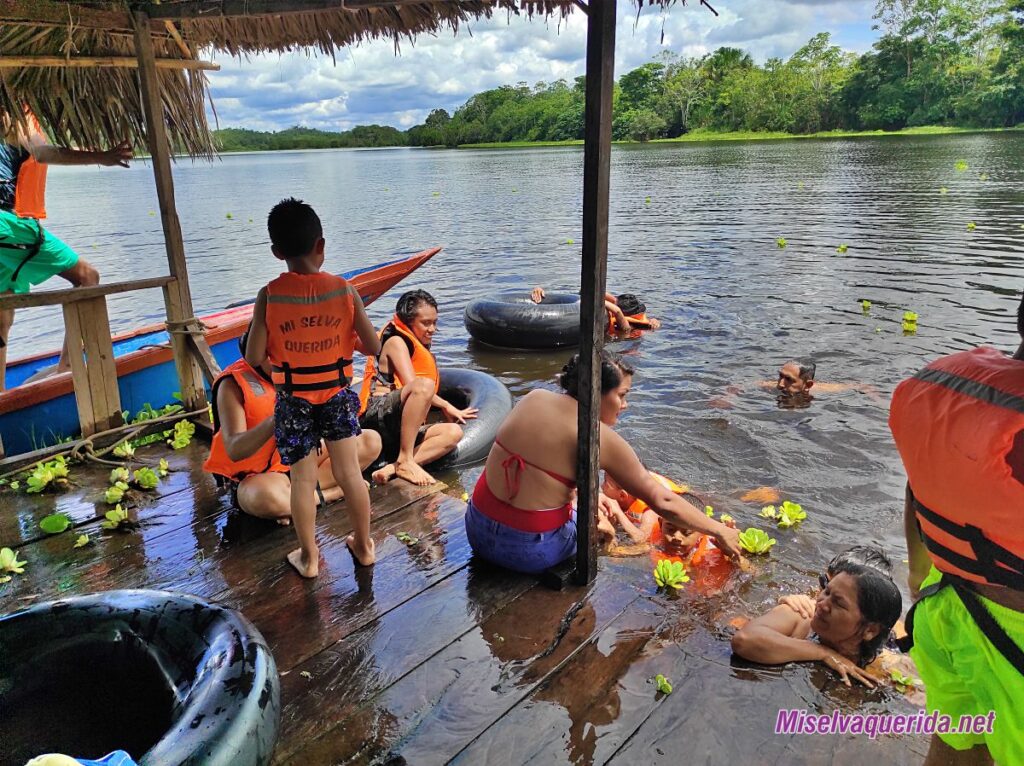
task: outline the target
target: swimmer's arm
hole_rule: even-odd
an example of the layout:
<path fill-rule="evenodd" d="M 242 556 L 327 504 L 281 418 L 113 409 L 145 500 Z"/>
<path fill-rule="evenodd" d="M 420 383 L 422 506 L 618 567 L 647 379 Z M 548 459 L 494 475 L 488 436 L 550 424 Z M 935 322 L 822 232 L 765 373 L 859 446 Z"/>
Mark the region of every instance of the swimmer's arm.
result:
<path fill-rule="evenodd" d="M 617 502 L 612 501 L 611 505 L 612 511 L 616 521 L 619 525 L 629 536 L 634 542 L 641 543 L 648 542 L 650 535 L 650 530 L 645 533 L 643 524 L 639 527 L 633 523 L 631 519 L 623 512 Z"/>
<path fill-rule="evenodd" d="M 824 661 L 826 657 L 834 653 L 818 643 L 808 640 L 810 633 L 810 622 L 800 616 L 787 605 L 779 605 L 763 615 L 749 621 L 733 636 L 731 644 L 734 654 L 750 661 L 770 665 L 796 661 Z"/>
<path fill-rule="evenodd" d="M 909 566 L 908 583 L 912 598 L 917 599 L 919 595 L 920 586 L 930 570 L 931 564 L 931 559 L 924 542 L 915 510 L 916 499 L 908 482 L 906 487 L 904 517 L 904 528 L 908 554 Z"/>
<path fill-rule="evenodd" d="M 366 313 L 361 297 L 357 293 L 354 297 L 354 329 L 360 342 L 360 350 L 367 356 L 375 356 L 380 353 L 381 347 L 379 338 L 372 323 Z"/>
<path fill-rule="evenodd" d="M 259 291 L 254 307 L 246 345 L 245 359 L 253 368 L 258 367 L 266 360 L 267 354 L 266 298 L 266 287 Z"/>
<path fill-rule="evenodd" d="M 642 535 L 640 542 L 645 542 L 649 541 L 654 530 L 658 525 L 659 516 L 652 510 L 646 510 L 641 517 L 641 524 L 640 531 Z"/>
<path fill-rule="evenodd" d="M 236 462 L 251 457 L 269 440 L 274 437 L 274 416 L 269 416 L 252 429 L 246 430 L 246 422 L 242 392 L 234 379 L 226 377 L 218 387 L 216 402 L 220 431 L 226 453 L 229 459 Z"/>

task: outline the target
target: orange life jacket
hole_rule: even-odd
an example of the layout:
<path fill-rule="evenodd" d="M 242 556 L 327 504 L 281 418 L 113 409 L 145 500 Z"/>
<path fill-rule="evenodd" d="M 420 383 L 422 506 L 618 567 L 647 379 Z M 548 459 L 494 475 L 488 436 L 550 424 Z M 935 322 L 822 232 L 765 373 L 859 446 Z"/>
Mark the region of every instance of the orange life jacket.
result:
<path fill-rule="evenodd" d="M 235 462 L 228 457 L 220 430 L 221 425 L 216 406 L 218 388 L 225 379 L 233 379 L 241 391 L 247 430 L 253 429 L 273 414 L 276 395 L 271 382 L 266 380 L 259 371 L 253 369 L 243 358 L 223 370 L 213 384 L 212 389 L 214 432 L 209 457 L 203 467 L 207 472 L 237 481 L 249 475 L 270 472 L 287 472 L 288 468 L 281 463 L 273 436 L 251 456 Z"/>
<path fill-rule="evenodd" d="M 628 315 L 626 317 L 632 329 L 639 330 L 650 329 L 652 325 L 645 312 L 640 314 Z M 616 318 L 609 313 L 608 318 L 607 334 L 612 335 L 616 334 L 618 322 Z"/>
<path fill-rule="evenodd" d="M 266 290 L 267 354 L 271 364 L 273 385 L 278 391 L 300 397 L 314 404 L 323 403 L 350 384 L 352 375 L 352 356 L 356 340 L 354 328 L 355 297 L 358 292 L 344 278 L 325 272 L 305 275 L 287 271 L 268 284 Z"/>
<path fill-rule="evenodd" d="M 40 163 L 31 155 L 21 163 L 15 182 L 15 195 L 13 212 L 20 217 L 36 219 L 46 219 L 45 202 L 45 189 L 47 170 L 48 165 Z M 34 115 L 26 109 L 25 114 L 29 128 L 36 134 L 43 135 L 42 128 Z"/>
<path fill-rule="evenodd" d="M 675 494 L 682 495 L 690 491 L 690 488 L 686 485 L 680 485 L 665 477 L 652 471 L 649 471 L 650 475 L 657 481 Z M 649 505 L 637 497 L 624 512 L 634 521 L 639 522 L 644 512 L 650 509 Z"/>
<path fill-rule="evenodd" d="M 1014 477 L 1007 458 L 1024 427 L 1024 364 L 990 348 L 980 348 L 944 357 L 932 363 L 897 387 L 893 396 L 889 423 L 917 503 L 917 518 L 930 554 L 938 570 L 975 582 L 1024 589 L 1024 483 Z"/>
<path fill-rule="evenodd" d="M 380 332 L 382 354 L 384 344 L 396 335 L 403 338 L 409 348 L 411 361 L 416 377 L 424 377 L 433 381 L 435 395 L 439 390 L 439 375 L 435 358 L 430 350 L 422 344 L 412 331 L 396 314 Z M 360 396 L 360 414 L 365 412 L 370 398 L 378 386 L 390 392 L 401 388 L 410 381 L 400 381 L 393 370 L 388 373 L 379 372 L 379 357 L 367 357 Z"/>

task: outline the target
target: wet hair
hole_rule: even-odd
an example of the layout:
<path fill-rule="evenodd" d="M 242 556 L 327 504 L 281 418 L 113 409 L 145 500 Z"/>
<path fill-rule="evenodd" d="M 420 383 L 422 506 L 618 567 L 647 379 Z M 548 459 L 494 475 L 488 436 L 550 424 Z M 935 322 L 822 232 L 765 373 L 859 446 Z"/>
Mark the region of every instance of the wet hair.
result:
<path fill-rule="evenodd" d="M 431 294 L 423 290 L 419 289 L 403 293 L 398 300 L 395 312 L 401 321 L 408 325 L 412 323 L 416 316 L 421 305 L 426 304 L 437 310 L 437 302 Z"/>
<path fill-rule="evenodd" d="M 859 664 L 863 666 L 869 663 L 874 659 L 889 636 L 891 630 L 899 618 L 902 611 L 902 597 L 898 588 L 890 577 L 885 576 L 872 567 L 849 563 L 836 573 L 844 573 L 852 577 L 856 582 L 858 607 L 865 623 L 877 623 L 881 628 L 874 638 L 861 642 L 859 649 Z"/>
<path fill-rule="evenodd" d="M 840 572 L 847 571 L 847 567 L 852 565 L 870 568 L 887 577 L 892 578 L 892 564 L 888 556 L 880 549 L 869 546 L 854 546 L 834 556 L 827 566 L 827 573 L 830 578 Z"/>
<path fill-rule="evenodd" d="M 618 306 L 626 316 L 632 316 L 646 313 L 646 305 L 634 294 L 625 293 L 620 295 L 616 298 Z"/>
<path fill-rule="evenodd" d="M 273 248 L 276 254 L 287 259 L 303 257 L 311 253 L 319 240 L 323 235 L 321 221 L 311 206 L 296 198 L 287 198 L 275 205 L 268 216 L 267 222 L 268 230 Z"/>
<path fill-rule="evenodd" d="M 617 388 L 621 383 L 624 377 L 633 375 L 635 370 L 617 355 L 602 349 L 601 356 L 601 395 L 605 394 Z M 560 385 L 565 392 L 574 398 L 578 399 L 579 387 L 579 354 L 575 354 L 563 368 L 558 380 Z"/>
<path fill-rule="evenodd" d="M 793 364 L 797 366 L 799 377 L 806 382 L 814 379 L 816 372 L 816 363 L 806 360 L 791 360 L 785 364 Z"/>

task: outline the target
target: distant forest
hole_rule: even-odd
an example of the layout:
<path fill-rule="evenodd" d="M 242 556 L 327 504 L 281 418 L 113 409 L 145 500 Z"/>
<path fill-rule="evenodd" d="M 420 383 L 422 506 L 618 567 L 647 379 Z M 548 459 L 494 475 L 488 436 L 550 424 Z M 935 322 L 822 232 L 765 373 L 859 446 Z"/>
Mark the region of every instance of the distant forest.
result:
<path fill-rule="evenodd" d="M 614 88 L 613 139 L 641 141 L 677 137 L 693 130 L 806 133 L 831 130 L 896 130 L 915 126 L 1008 127 L 1024 124 L 1024 0 L 877 0 L 874 21 L 882 35 L 868 52 L 860 56 L 842 51 L 825 32 L 816 35 L 788 59 L 772 58 L 759 67 L 746 51 L 726 46 L 700 58 L 688 58 L 668 51 L 620 77 Z M 583 138 L 584 77 L 573 80 L 501 87 L 476 94 L 452 114 L 435 108 L 422 124 L 405 131 L 373 124 L 337 134 L 295 127 L 276 134 L 234 129 L 216 131 L 224 151 L 331 147 L 444 146 L 494 142 L 571 140 Z"/>

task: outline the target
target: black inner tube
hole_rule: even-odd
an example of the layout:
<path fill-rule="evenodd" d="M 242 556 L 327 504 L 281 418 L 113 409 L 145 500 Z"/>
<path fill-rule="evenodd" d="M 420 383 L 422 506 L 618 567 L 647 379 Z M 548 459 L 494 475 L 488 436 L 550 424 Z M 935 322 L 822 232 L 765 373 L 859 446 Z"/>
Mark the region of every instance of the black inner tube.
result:
<path fill-rule="evenodd" d="M 427 466 L 426 470 L 439 470 L 468 465 L 485 459 L 499 427 L 512 408 L 512 397 L 506 386 L 493 376 L 477 370 L 449 368 L 441 368 L 439 395 L 460 409 L 475 407 L 479 409 L 478 416 L 462 425 L 463 436 L 455 450 Z"/>
<path fill-rule="evenodd" d="M 499 347 L 528 349 L 569 347 L 579 345 L 580 297 L 571 293 L 548 293 L 540 304 L 534 303 L 528 291 L 510 291 L 477 298 L 466 305 L 464 323 L 470 335 L 478 341 Z"/>

